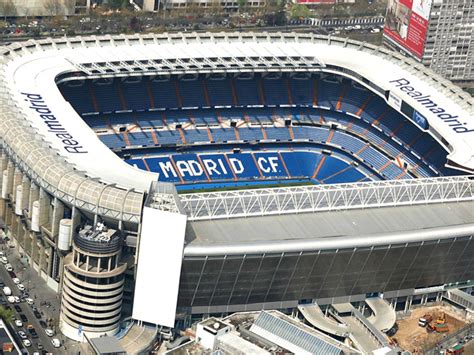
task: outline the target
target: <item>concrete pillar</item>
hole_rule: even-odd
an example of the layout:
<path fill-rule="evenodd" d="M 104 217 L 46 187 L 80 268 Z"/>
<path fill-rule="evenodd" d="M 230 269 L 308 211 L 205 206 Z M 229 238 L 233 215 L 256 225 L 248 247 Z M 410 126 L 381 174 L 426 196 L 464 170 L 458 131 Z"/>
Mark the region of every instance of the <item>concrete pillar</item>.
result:
<path fill-rule="evenodd" d="M 54 197 L 53 208 L 53 213 L 51 223 L 51 230 L 53 237 L 57 237 L 59 233 L 59 228 L 60 220 L 63 218 L 64 214 L 64 205 L 59 199 L 55 198 Z"/>
<path fill-rule="evenodd" d="M 39 198 L 39 188 L 35 183 L 31 183 L 29 195 L 28 206 L 28 217 L 30 218 L 32 217 L 33 203 L 33 202 L 38 200 Z"/>
<path fill-rule="evenodd" d="M 12 201 L 16 201 L 17 186 L 18 186 L 22 184 L 23 177 L 23 173 L 21 171 L 17 166 L 14 171 L 13 181 L 12 192 Z"/>
<path fill-rule="evenodd" d="M 0 157 L 0 216 L 4 216 L 5 212 L 5 202 L 2 196 L 2 191 L 1 193 L 2 185 L 3 181 L 4 171 L 6 171 L 8 164 L 8 157 L 4 154 L 3 153 Z"/>
<path fill-rule="evenodd" d="M 14 166 L 12 162 L 10 161 L 9 160 L 7 167 L 7 169 L 3 172 L 2 189 L 2 199 L 6 199 L 10 197 L 8 195 L 12 193 L 13 187 Z"/>
<path fill-rule="evenodd" d="M 4 154 L 3 153 L 0 157 L 0 187 L 3 180 L 3 170 L 4 172 L 7 168 L 8 164 L 8 157 Z"/>
<path fill-rule="evenodd" d="M 408 312 L 409 308 L 410 308 L 410 304 L 411 296 L 407 296 L 407 297 L 405 301 L 405 306 L 404 311 L 405 313 Z"/>
<path fill-rule="evenodd" d="M 40 189 L 39 200 L 39 226 L 42 226 L 48 223 L 49 219 L 49 210 L 50 198 L 48 194 L 42 189 Z"/>
<path fill-rule="evenodd" d="M 15 208 L 15 214 L 19 216 L 23 216 L 23 211 L 28 208 L 28 203 L 30 186 L 30 182 L 27 176 L 22 176 L 22 180 L 21 184 L 17 185 L 16 185 Z"/>

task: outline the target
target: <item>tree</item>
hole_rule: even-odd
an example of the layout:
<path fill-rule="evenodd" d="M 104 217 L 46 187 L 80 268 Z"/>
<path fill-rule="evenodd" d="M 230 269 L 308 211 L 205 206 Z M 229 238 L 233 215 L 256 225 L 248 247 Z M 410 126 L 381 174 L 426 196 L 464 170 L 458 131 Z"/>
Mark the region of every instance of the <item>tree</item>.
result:
<path fill-rule="evenodd" d="M 61 14 L 64 13 L 64 8 L 63 4 L 61 0 L 47 0 L 46 2 L 45 0 L 44 6 L 48 14 L 52 16 L 56 16 Z"/>
<path fill-rule="evenodd" d="M 16 8 L 12 1 L 13 0 L 0 0 L 0 16 L 3 16 L 5 21 L 8 16 L 13 16 L 17 14 Z"/>
<path fill-rule="evenodd" d="M 239 13 L 243 11 L 247 6 L 247 0 L 237 0 L 238 5 L 238 9 Z"/>
<path fill-rule="evenodd" d="M 14 318 L 14 313 L 12 310 L 8 309 L 8 310 L 6 309 L 2 306 L 0 306 L 0 318 L 6 323 L 12 323 Z"/>
<path fill-rule="evenodd" d="M 308 7 L 303 4 L 294 4 L 291 8 L 291 17 L 294 18 L 306 18 L 311 16 L 311 12 L 308 8 Z"/>

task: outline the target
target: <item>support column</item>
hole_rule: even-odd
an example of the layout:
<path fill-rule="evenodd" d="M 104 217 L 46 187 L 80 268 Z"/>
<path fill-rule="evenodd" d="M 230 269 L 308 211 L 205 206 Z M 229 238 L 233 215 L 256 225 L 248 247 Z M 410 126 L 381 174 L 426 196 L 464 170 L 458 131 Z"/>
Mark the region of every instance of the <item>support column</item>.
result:
<path fill-rule="evenodd" d="M 28 216 L 31 220 L 32 217 L 33 203 L 39 199 L 39 188 L 35 183 L 31 183 L 29 195 L 28 206 Z"/>
<path fill-rule="evenodd" d="M 17 187 L 22 184 L 23 175 L 21 171 L 17 166 L 14 170 L 13 180 L 12 193 L 12 202 L 16 202 Z"/>
<path fill-rule="evenodd" d="M 8 160 L 7 169 L 3 171 L 2 190 L 2 199 L 7 199 L 9 198 L 9 194 L 11 194 L 13 189 L 13 184 L 14 166 L 12 162 Z"/>
<path fill-rule="evenodd" d="M 63 218 L 64 214 L 64 206 L 62 202 L 58 199 L 54 197 L 53 208 L 53 212 L 51 224 L 51 232 L 56 242 L 57 237 L 59 233 L 59 228 L 60 220 Z"/>
<path fill-rule="evenodd" d="M 39 199 L 39 225 L 40 227 L 48 223 L 49 219 L 49 210 L 50 198 L 48 194 L 42 189 L 40 190 Z"/>
<path fill-rule="evenodd" d="M 5 212 L 5 201 L 3 197 L 3 193 L 1 191 L 3 184 L 4 177 L 4 173 L 7 169 L 8 163 L 8 157 L 3 153 L 0 157 L 0 216 L 4 216 Z"/>

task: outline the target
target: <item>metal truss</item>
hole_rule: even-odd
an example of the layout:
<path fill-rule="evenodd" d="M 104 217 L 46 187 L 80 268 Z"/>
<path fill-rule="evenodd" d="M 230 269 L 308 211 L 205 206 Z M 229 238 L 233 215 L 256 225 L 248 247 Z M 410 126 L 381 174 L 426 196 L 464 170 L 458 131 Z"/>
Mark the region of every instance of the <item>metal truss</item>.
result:
<path fill-rule="evenodd" d="M 176 58 L 145 60 L 136 59 L 128 61 L 108 62 L 75 63 L 71 62 L 77 69 L 87 75 L 87 77 L 104 77 L 122 75 L 134 75 L 158 73 L 166 74 L 187 73 L 203 73 L 257 71 L 262 71 L 266 72 L 274 70 L 283 71 L 307 71 L 325 67 L 316 57 L 298 56 L 280 56 L 260 57 L 208 57 Z"/>
<path fill-rule="evenodd" d="M 189 220 L 203 220 L 285 214 L 356 209 L 449 202 L 460 201 L 474 201 L 474 176 L 456 176 L 405 180 L 377 181 L 369 182 L 280 188 L 257 189 L 253 190 L 187 194 L 180 195 L 180 199 Z"/>

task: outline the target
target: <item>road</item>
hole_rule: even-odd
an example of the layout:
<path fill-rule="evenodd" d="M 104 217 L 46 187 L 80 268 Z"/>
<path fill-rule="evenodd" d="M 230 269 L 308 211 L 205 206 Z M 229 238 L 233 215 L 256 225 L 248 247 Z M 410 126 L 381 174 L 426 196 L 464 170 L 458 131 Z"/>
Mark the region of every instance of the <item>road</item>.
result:
<path fill-rule="evenodd" d="M 40 342 L 46 351 L 54 353 L 54 349 L 51 344 L 51 338 L 47 336 L 43 329 L 34 315 L 31 306 L 24 302 L 16 304 L 21 308 L 22 313 L 27 317 L 28 321 L 27 323 L 32 324 L 38 335 L 38 339 L 32 339 L 26 328 L 26 324 L 23 324 L 23 328 L 19 328 L 14 325 L 11 326 L 17 331 L 22 330 L 28 335 L 28 339 L 32 342 L 32 346 L 30 348 L 26 348 L 29 354 L 33 354 L 34 352 L 39 351 L 37 347 Z M 20 296 L 20 292 L 12 280 L 9 274 L 6 270 L 3 264 L 0 265 L 0 279 L 4 282 L 6 286 L 10 287 L 14 296 Z M 13 308 L 14 304 L 8 304 L 15 315 L 15 319 L 20 319 L 18 312 Z M 13 261 L 14 256 L 8 256 L 9 262 Z M 24 283 L 26 288 L 27 280 L 19 279 Z M 39 311 L 40 311 L 38 305 L 36 305 Z M 24 346 L 21 342 L 20 346 Z M 17 272 L 17 271 L 14 267 L 14 271 Z"/>

